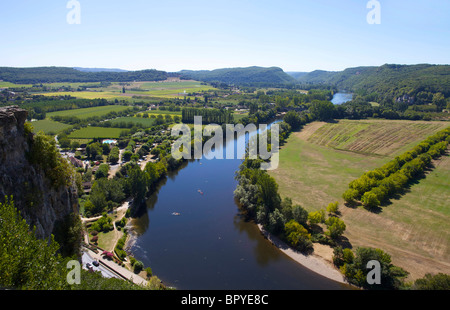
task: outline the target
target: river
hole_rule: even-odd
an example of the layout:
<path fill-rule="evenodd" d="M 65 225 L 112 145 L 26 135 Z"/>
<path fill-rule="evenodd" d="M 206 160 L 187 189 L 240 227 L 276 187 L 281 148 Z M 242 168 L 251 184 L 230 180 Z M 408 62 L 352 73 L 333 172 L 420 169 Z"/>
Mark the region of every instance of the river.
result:
<path fill-rule="evenodd" d="M 305 268 L 283 253 L 264 238 L 255 224 L 244 220 L 235 202 L 233 193 L 237 184 L 234 176 L 242 160 L 238 159 L 203 159 L 188 162 L 178 171 L 169 175 L 160 185 L 158 189 L 147 201 L 147 212 L 141 218 L 133 220 L 135 238 L 130 249 L 136 258 L 152 268 L 153 273 L 159 277 L 165 285 L 187 290 L 261 290 L 344 289 L 346 286 L 317 274 Z M 180 215 L 173 215 L 174 211 Z"/>
<path fill-rule="evenodd" d="M 352 100 L 353 99 L 353 95 L 352 93 L 338 92 L 333 96 L 333 97 L 331 101 L 334 104 L 339 105 Z"/>

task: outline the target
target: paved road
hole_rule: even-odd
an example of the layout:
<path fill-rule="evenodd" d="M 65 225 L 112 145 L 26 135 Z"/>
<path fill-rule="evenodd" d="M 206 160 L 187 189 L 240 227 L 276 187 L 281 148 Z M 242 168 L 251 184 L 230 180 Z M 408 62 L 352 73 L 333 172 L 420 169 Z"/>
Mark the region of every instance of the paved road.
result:
<path fill-rule="evenodd" d="M 97 267 L 93 265 L 93 263 L 96 259 L 90 256 L 88 252 L 84 252 L 82 256 L 82 264 L 83 268 L 87 270 L 89 269 L 86 265 L 89 263 L 92 267 L 93 271 L 100 271 L 103 277 L 110 278 L 117 278 L 121 279 L 123 278 L 114 273 L 103 265 L 101 264 Z"/>
<path fill-rule="evenodd" d="M 93 271 L 101 271 L 102 275 L 106 277 L 113 277 L 121 279 L 127 279 L 139 285 L 146 285 L 147 281 L 143 278 L 135 274 L 131 271 L 114 263 L 114 262 L 103 259 L 100 254 L 97 254 L 89 250 L 85 249 L 83 254 L 82 259 L 83 268 L 87 269 L 85 264 L 90 263 L 92 266 L 92 261 L 96 260 L 101 263 L 98 267 L 94 267 Z"/>

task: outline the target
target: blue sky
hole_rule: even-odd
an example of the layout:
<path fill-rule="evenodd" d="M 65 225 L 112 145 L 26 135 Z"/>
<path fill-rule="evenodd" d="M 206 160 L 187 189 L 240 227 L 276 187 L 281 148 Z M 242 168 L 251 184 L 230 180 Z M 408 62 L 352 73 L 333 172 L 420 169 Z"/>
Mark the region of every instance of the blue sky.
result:
<path fill-rule="evenodd" d="M 66 8 L 68 0 L 16 0 L 2 2 L 0 13 L 0 26 L 3 31 L 0 46 L 0 66 L 30 67 L 35 66 L 68 66 L 118 68 L 131 70 L 156 69 L 170 71 L 256 66 L 278 66 L 286 71 L 341 70 L 349 67 L 379 65 L 387 63 L 410 64 L 423 63 L 450 64 L 450 0 L 379 0 L 381 7 L 381 24 L 368 25 L 366 17 L 371 10 L 366 8 L 368 0 L 193 0 L 167 0 L 163 1 L 145 0 L 78 0 L 81 8 L 81 24 L 68 24 L 66 16 L 71 10 Z"/>

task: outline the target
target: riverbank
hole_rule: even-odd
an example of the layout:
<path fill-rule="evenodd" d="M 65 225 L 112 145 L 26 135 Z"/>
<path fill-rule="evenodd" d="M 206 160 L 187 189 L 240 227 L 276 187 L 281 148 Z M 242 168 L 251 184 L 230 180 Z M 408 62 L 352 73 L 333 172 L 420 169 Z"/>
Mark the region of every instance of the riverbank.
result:
<path fill-rule="evenodd" d="M 257 224 L 260 230 L 264 237 L 285 254 L 303 266 L 308 269 L 327 278 L 343 284 L 348 284 L 339 270 L 336 269 L 328 259 L 330 258 L 326 256 L 327 251 L 319 251 L 317 254 L 315 250 L 313 254 L 309 255 L 305 255 L 293 249 L 277 237 L 269 233 L 261 224 Z M 320 256 L 321 253 L 324 256 Z"/>

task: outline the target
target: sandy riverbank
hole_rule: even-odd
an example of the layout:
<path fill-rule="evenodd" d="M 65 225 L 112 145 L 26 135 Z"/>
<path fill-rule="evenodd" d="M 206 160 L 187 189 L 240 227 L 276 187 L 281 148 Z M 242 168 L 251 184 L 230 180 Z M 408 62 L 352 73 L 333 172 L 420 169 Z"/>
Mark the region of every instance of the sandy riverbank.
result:
<path fill-rule="evenodd" d="M 298 252 L 294 250 L 285 243 L 265 230 L 262 225 L 258 224 L 258 226 L 262 234 L 271 242 L 284 253 L 296 261 L 300 264 L 312 271 L 325 277 L 340 283 L 348 284 L 344 279 L 343 275 L 326 258 L 330 259 L 330 257 L 323 257 L 318 255 L 329 256 L 329 252 L 325 249 L 321 248 L 321 251 L 314 251 L 314 254 L 309 255 L 305 255 Z"/>

